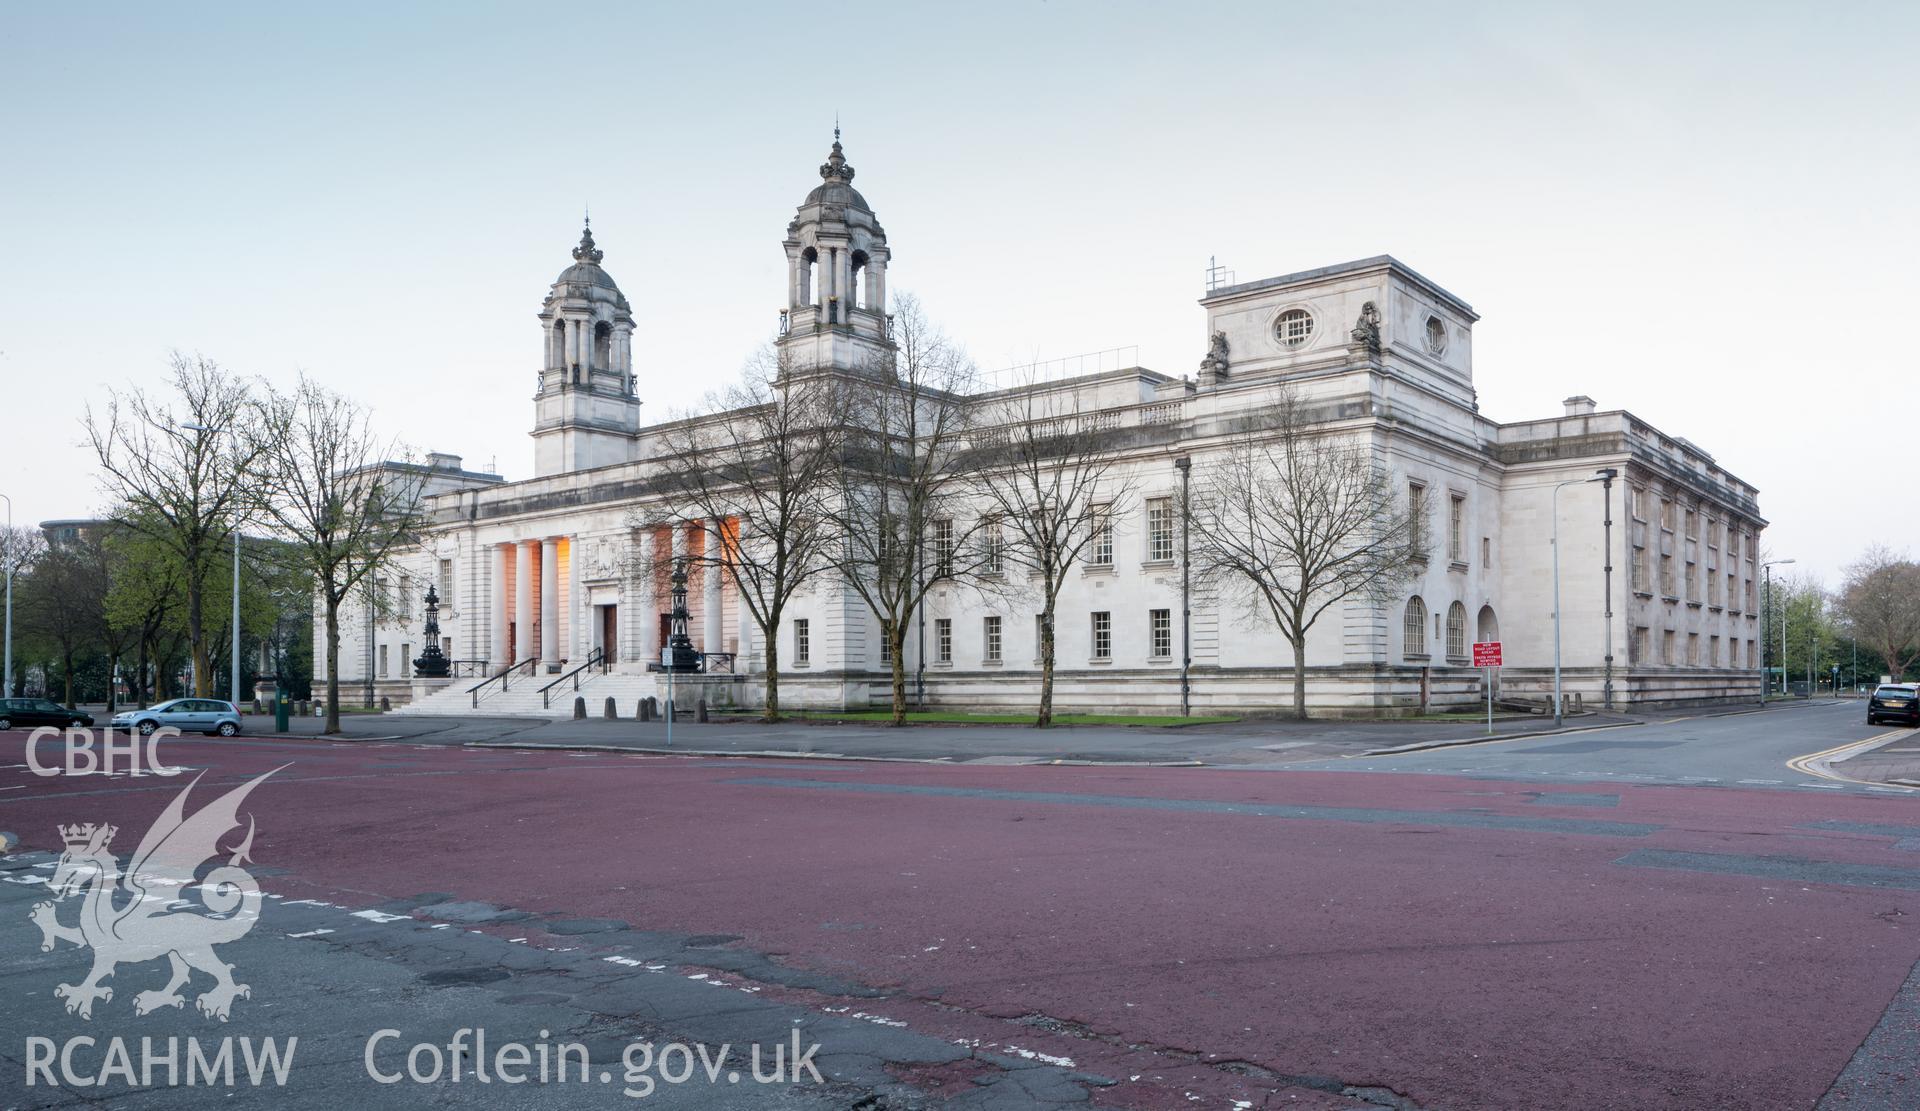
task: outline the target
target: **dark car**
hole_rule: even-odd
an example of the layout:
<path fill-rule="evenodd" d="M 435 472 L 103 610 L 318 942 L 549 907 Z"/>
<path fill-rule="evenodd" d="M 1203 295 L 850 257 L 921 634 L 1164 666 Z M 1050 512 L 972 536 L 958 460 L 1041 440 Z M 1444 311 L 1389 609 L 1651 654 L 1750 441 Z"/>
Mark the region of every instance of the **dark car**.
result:
<path fill-rule="evenodd" d="M 88 713 L 68 709 L 51 700 L 35 698 L 0 699 L 0 730 L 21 727 L 56 726 L 60 727 L 73 726 L 90 727 L 95 720 Z"/>
<path fill-rule="evenodd" d="M 1871 725 L 1884 721 L 1891 721 L 1911 726 L 1920 726 L 1920 687 L 1913 684 L 1884 684 L 1877 687 L 1870 697 L 1867 709 L 1867 723 Z"/>

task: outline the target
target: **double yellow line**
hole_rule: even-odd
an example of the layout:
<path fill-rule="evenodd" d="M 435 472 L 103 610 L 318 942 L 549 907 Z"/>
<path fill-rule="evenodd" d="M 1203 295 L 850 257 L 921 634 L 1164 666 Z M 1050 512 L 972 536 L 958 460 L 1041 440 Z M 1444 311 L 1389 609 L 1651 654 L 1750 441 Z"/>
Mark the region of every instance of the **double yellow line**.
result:
<path fill-rule="evenodd" d="M 1786 762 L 1789 768 L 1804 775 L 1858 785 L 1914 790 L 1898 784 L 1885 784 L 1856 779 L 1835 772 L 1826 767 L 1826 763 L 1841 761 L 1890 742 L 1897 737 L 1911 735 L 1913 731 L 1906 729 L 1895 729 L 1862 740 L 1845 743 L 1823 751 L 1796 757 Z"/>

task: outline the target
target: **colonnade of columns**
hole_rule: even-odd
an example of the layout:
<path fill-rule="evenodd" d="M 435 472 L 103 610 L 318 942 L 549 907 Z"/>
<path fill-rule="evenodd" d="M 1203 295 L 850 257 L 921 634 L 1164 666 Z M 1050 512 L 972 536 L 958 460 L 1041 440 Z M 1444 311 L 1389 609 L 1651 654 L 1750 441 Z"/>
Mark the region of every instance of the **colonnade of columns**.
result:
<path fill-rule="evenodd" d="M 655 571 L 625 592 L 614 612 L 616 644 L 600 645 L 605 615 L 589 605 L 581 571 L 582 547 L 572 535 L 494 543 L 491 553 L 491 589 L 487 604 L 489 670 L 496 672 L 507 665 L 537 660 L 539 672 L 557 672 L 563 663 L 578 665 L 597 646 L 613 649 L 614 659 L 639 663 L 658 659 L 662 648 L 661 618 L 671 610 L 669 576 L 673 560 L 697 558 L 718 549 L 723 542 L 718 531 L 699 524 L 651 531 L 640 540 L 651 555 Z M 690 629 L 701 652 L 741 651 L 748 639 L 745 607 L 737 607 L 742 624 L 732 640 L 726 635 L 726 572 L 714 566 L 696 566 L 692 577 L 698 594 L 690 603 L 698 622 Z"/>
<path fill-rule="evenodd" d="M 595 322 L 590 319 L 559 316 L 549 323 L 548 330 L 548 367 L 563 369 L 574 366 L 623 373 L 630 369 L 631 331 L 625 323 L 616 323 L 611 328 L 609 348 L 604 367 L 597 365 L 593 359 Z"/>

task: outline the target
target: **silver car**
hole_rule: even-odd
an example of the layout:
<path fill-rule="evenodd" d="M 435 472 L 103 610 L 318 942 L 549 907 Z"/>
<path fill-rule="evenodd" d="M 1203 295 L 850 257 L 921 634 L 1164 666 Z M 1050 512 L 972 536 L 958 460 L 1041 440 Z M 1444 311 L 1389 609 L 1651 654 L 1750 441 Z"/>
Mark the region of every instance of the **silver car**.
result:
<path fill-rule="evenodd" d="M 113 727 L 130 730 L 147 735 L 162 727 L 171 727 L 184 732 L 197 732 L 228 737 L 238 734 L 241 728 L 241 716 L 232 704 L 219 700 L 196 698 L 183 698 L 160 703 L 150 707 L 115 714 L 111 721 Z"/>

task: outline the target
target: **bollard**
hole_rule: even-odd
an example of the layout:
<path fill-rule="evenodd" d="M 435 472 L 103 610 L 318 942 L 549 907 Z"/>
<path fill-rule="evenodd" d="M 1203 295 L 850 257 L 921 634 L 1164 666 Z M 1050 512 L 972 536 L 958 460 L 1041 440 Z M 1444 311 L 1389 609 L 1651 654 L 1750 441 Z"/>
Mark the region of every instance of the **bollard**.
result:
<path fill-rule="evenodd" d="M 583 720 L 586 716 L 586 708 L 583 696 L 576 696 L 573 701 L 573 707 L 572 718 L 575 720 Z"/>
<path fill-rule="evenodd" d="M 644 723 L 653 721 L 651 709 L 650 700 L 643 697 L 638 700 L 636 707 L 636 720 Z"/>
<path fill-rule="evenodd" d="M 386 696 L 382 696 L 380 700 L 380 708 L 382 712 L 390 711 L 391 707 L 390 699 Z"/>
<path fill-rule="evenodd" d="M 708 704 L 705 698 L 700 698 L 696 705 L 696 721 L 700 723 L 706 723 L 709 719 L 709 713 Z"/>
<path fill-rule="evenodd" d="M 617 712 L 616 701 L 613 696 L 609 696 L 604 699 L 603 718 L 607 720 L 617 720 L 618 716 Z"/>

